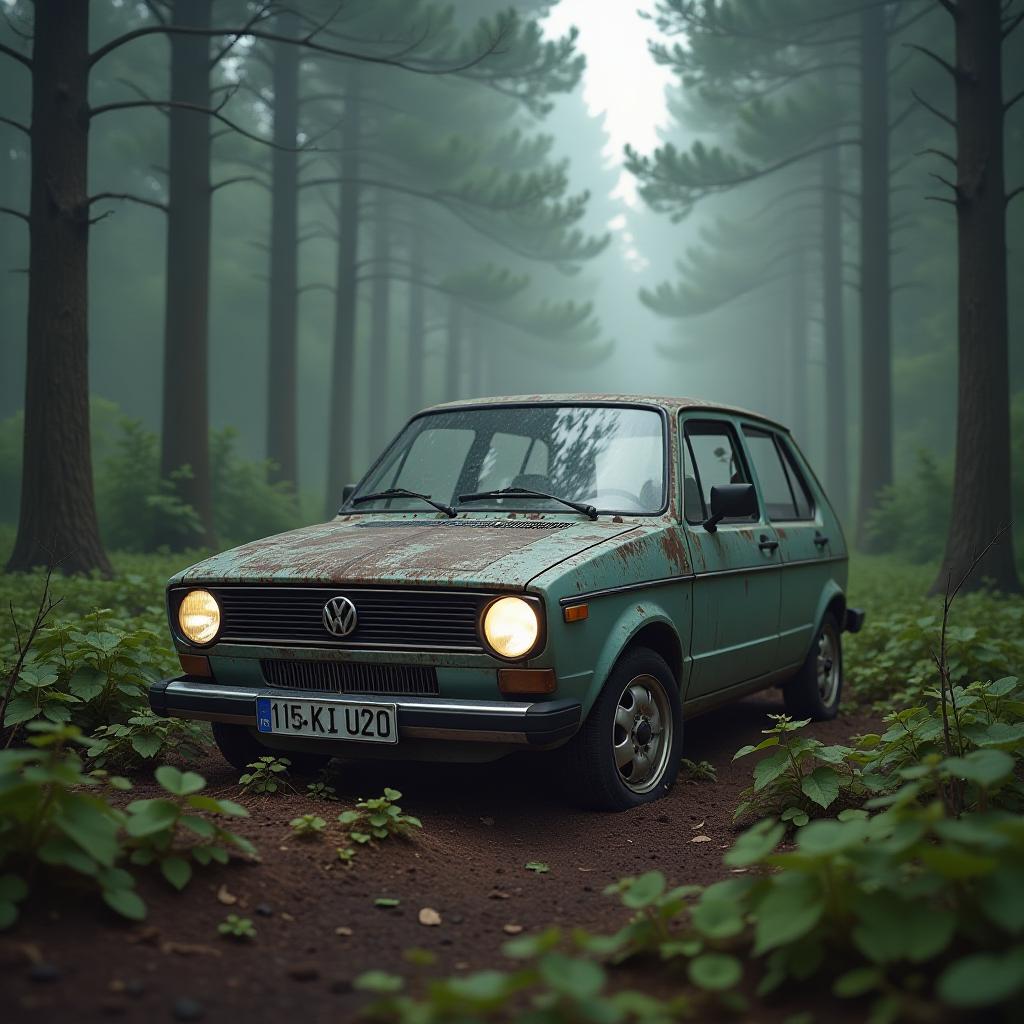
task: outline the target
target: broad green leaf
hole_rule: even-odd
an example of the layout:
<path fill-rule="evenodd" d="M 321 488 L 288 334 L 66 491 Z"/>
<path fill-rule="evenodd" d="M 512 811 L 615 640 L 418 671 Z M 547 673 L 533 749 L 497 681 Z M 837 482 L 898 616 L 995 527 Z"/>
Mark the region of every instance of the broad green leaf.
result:
<path fill-rule="evenodd" d="M 703 899 L 692 908 L 691 919 L 695 928 L 703 935 L 711 939 L 719 939 L 732 937 L 743 931 L 744 923 L 742 911 L 738 903 L 719 899 Z"/>
<path fill-rule="evenodd" d="M 161 765 L 156 769 L 154 774 L 157 781 L 166 791 L 178 796 L 187 796 L 198 792 L 206 786 L 206 780 L 195 772 L 182 772 L 170 765 Z"/>
<path fill-rule="evenodd" d="M 977 1007 L 992 1006 L 1007 1000 L 1024 988 L 1024 946 L 1016 946 L 1003 953 L 978 953 L 961 958 L 949 966 L 941 976 L 938 983 L 938 994 L 944 1002 L 957 1007 Z"/>
<path fill-rule="evenodd" d="M 53 821 L 58 830 L 76 843 L 95 860 L 102 865 L 112 865 L 119 851 L 117 836 L 117 823 L 102 807 L 102 803 L 86 796 L 74 795 L 63 801 L 61 808 L 54 816 Z"/>
<path fill-rule="evenodd" d="M 776 734 L 768 737 L 756 745 L 746 745 L 739 749 L 733 756 L 733 761 L 752 753 L 775 746 L 779 745 L 779 738 Z"/>
<path fill-rule="evenodd" d="M 884 983 L 885 975 L 879 968 L 871 966 L 856 968 L 845 973 L 836 979 L 833 985 L 833 993 L 839 997 L 848 998 L 855 998 L 877 989 Z"/>
<path fill-rule="evenodd" d="M 664 875 L 658 871 L 650 871 L 636 878 L 628 888 L 622 893 L 622 903 L 631 909 L 640 909 L 654 903 L 665 891 L 666 883 Z"/>
<path fill-rule="evenodd" d="M 12 873 L 0 874 L 0 900 L 11 902 L 18 902 L 27 898 L 29 891 L 27 884 L 21 877 Z"/>
<path fill-rule="evenodd" d="M 721 953 L 707 952 L 696 957 L 688 964 L 688 973 L 691 981 L 700 988 L 711 991 L 722 991 L 733 987 L 739 983 L 742 978 L 742 966 L 736 957 Z"/>
<path fill-rule="evenodd" d="M 158 832 L 168 828 L 174 823 L 179 814 L 179 807 L 168 799 L 154 799 L 145 801 L 136 801 L 128 806 L 129 816 L 125 827 L 129 835 L 138 838 Z M 144 805 L 139 809 L 138 804 Z"/>
<path fill-rule="evenodd" d="M 399 976 L 378 970 L 370 970 L 356 977 L 353 982 L 353 986 L 356 990 L 369 992 L 380 995 L 394 994 L 402 990 L 404 983 L 403 979 Z"/>
<path fill-rule="evenodd" d="M 1012 934 L 1018 934 L 1024 931 L 1024 874 L 1016 864 L 1007 863 L 986 877 L 978 881 L 977 888 L 980 906 L 989 919 Z"/>
<path fill-rule="evenodd" d="M 151 734 L 140 734 L 132 737 L 130 743 L 132 747 L 140 757 L 147 759 L 151 758 L 157 754 L 162 746 L 162 741 L 158 736 Z"/>
<path fill-rule="evenodd" d="M 821 820 L 810 823 L 800 831 L 797 841 L 800 851 L 813 856 L 831 856 L 864 843 L 868 833 L 866 823 L 860 820 L 842 822 L 834 820 Z"/>
<path fill-rule="evenodd" d="M 216 828 L 213 823 L 206 819 L 195 815 L 183 815 L 179 822 L 181 826 L 187 828 L 202 839 L 209 839 L 215 834 Z"/>
<path fill-rule="evenodd" d="M 724 861 L 729 867 L 745 867 L 762 860 L 772 852 L 785 835 L 786 827 L 782 824 L 767 819 L 756 824 L 741 835 L 731 849 L 725 854 Z"/>
<path fill-rule="evenodd" d="M 762 789 L 785 773 L 790 767 L 790 758 L 787 750 L 781 749 L 757 762 L 754 769 L 753 776 L 754 780 L 753 787 L 755 791 Z"/>
<path fill-rule="evenodd" d="M 920 855 L 923 862 L 934 871 L 946 878 L 958 880 L 986 875 L 992 872 L 998 863 L 995 858 L 980 855 L 949 846 L 935 846 L 927 845 L 921 851 Z"/>
<path fill-rule="evenodd" d="M 957 917 L 952 911 L 931 906 L 923 900 L 904 900 L 886 892 L 863 895 L 852 907 L 859 921 L 851 932 L 854 943 L 866 958 L 876 963 L 883 963 L 904 960 L 921 963 L 938 955 L 946 949 L 953 936 Z"/>
<path fill-rule="evenodd" d="M 550 988 L 578 1000 L 593 998 L 602 990 L 605 982 L 604 971 L 599 965 L 590 960 L 572 958 L 558 952 L 549 952 L 542 957 L 539 963 L 541 976 Z"/>
<path fill-rule="evenodd" d="M 143 920 L 146 915 L 146 906 L 144 902 L 134 890 L 121 888 L 104 890 L 103 899 L 113 910 L 122 916 L 134 920 Z"/>
<path fill-rule="evenodd" d="M 187 885 L 192 876 L 192 868 L 188 861 L 179 856 L 173 855 L 163 859 L 160 865 L 163 876 L 172 886 L 180 891 Z"/>
<path fill-rule="evenodd" d="M 808 798 L 823 808 L 827 808 L 839 795 L 839 777 L 834 769 L 826 765 L 816 767 L 809 775 L 804 776 L 801 782 L 801 789 Z"/>
<path fill-rule="evenodd" d="M 68 682 L 68 690 L 73 694 L 84 701 L 90 700 L 98 695 L 103 690 L 108 678 L 107 674 L 101 670 L 91 666 L 82 665 L 73 673 Z"/>
<path fill-rule="evenodd" d="M 1015 763 L 1013 757 L 1004 751 L 996 749 L 974 750 L 964 757 L 946 758 L 940 766 L 956 777 L 966 780 L 984 788 L 988 788 L 1006 779 L 1012 775 Z"/>
<path fill-rule="evenodd" d="M 815 926 L 822 916 L 824 905 L 817 882 L 811 876 L 797 875 L 779 875 L 773 881 L 773 886 L 755 909 L 755 955 L 760 955 L 807 935 Z"/>

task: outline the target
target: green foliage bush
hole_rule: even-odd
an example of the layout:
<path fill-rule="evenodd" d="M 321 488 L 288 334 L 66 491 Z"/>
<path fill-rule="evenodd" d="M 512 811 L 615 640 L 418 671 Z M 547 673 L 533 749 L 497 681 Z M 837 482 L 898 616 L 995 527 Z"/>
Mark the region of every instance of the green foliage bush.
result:
<path fill-rule="evenodd" d="M 131 802 L 122 810 L 103 794 L 105 790 L 131 790 L 129 780 L 100 771 L 87 772 L 74 748 L 88 745 L 77 727 L 40 720 L 28 724 L 29 745 L 0 751 L 0 927 L 7 927 L 17 919 L 17 904 L 28 895 L 29 883 L 42 884 L 44 873 L 57 882 L 76 876 L 95 885 L 108 905 L 120 915 L 136 920 L 144 918 L 147 907 L 135 889 L 135 878 L 122 862 L 137 866 L 158 865 L 165 879 L 179 890 L 192 878 L 192 864 L 227 863 L 229 846 L 251 856 L 256 852 L 249 841 L 224 829 L 215 819 L 219 816 L 246 816 L 246 810 L 237 804 L 203 795 L 204 778 L 163 764 L 154 775 L 167 796 Z"/>

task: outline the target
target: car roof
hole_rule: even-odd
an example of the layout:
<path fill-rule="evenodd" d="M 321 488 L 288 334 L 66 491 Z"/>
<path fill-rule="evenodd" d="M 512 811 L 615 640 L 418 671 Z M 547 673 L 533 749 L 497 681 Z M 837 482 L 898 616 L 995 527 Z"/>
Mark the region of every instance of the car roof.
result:
<path fill-rule="evenodd" d="M 611 404 L 634 405 L 640 404 L 659 406 L 671 412 L 690 409 L 720 412 L 730 415 L 757 420 L 788 433 L 789 428 L 766 415 L 738 407 L 703 399 L 678 396 L 664 396 L 588 393 L 552 393 L 511 396 L 485 397 L 473 399 L 465 399 L 434 405 L 422 411 L 429 412 L 486 406 L 548 404 Z"/>

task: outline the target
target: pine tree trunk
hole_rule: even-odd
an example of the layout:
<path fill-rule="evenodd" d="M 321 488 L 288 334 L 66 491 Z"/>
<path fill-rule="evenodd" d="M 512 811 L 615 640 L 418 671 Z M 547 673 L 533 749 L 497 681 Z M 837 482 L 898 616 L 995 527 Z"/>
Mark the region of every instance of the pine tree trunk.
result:
<path fill-rule="evenodd" d="M 1011 520 L 1011 487 L 1007 286 L 1002 73 L 1001 0 L 961 0 L 956 11 L 957 230 L 958 234 L 958 398 L 956 454 L 951 520 L 943 565 L 932 590 L 943 593 L 950 578 L 955 586 L 981 551 Z M 1020 592 L 1021 586 L 1015 565 L 1012 532 L 1008 531 L 981 561 L 964 588 L 979 588 L 987 581 L 1003 592 Z"/>
<path fill-rule="evenodd" d="M 207 114 L 174 107 L 169 112 L 169 168 L 161 473 L 166 479 L 186 465 L 191 472 L 177 481 L 178 496 L 197 511 L 204 532 L 197 542 L 213 545 L 213 531 L 209 449 L 208 376 L 208 319 L 211 205 L 210 170 L 210 128 Z M 171 100 L 206 108 L 210 107 L 210 46 L 208 37 L 171 34 Z M 210 27 L 209 0 L 176 0 L 171 9 L 173 25 L 200 29 Z"/>
<path fill-rule="evenodd" d="M 374 209 L 375 221 L 372 266 L 371 307 L 369 443 L 372 450 L 379 450 L 385 442 L 388 428 L 389 400 L 389 337 L 391 245 L 390 197 L 385 189 L 380 188 L 376 190 Z"/>
<path fill-rule="evenodd" d="M 298 97 L 299 49 L 295 45 L 273 44 L 273 139 L 278 148 L 272 151 L 271 234 L 270 245 L 267 429 L 266 452 L 271 461 L 270 476 L 271 481 L 289 481 L 297 491 L 298 471 L 297 408 L 297 279 L 298 154 L 295 150 L 298 127 Z M 299 37 L 299 18 L 293 10 L 286 10 L 277 15 L 275 32 L 290 38 Z"/>
<path fill-rule="evenodd" d="M 90 443 L 87 316 L 88 302 L 88 62 L 89 0 L 53 0 L 36 6 L 32 66 L 30 237 L 26 377 L 22 483 L 18 532 L 7 571 L 20 571 L 57 561 L 64 572 L 113 572 L 100 540 L 94 497 Z"/>
<path fill-rule="evenodd" d="M 410 272 L 411 282 L 408 289 L 408 323 L 407 368 L 407 395 L 410 416 L 419 411 L 423 404 L 423 385 L 425 330 L 425 290 L 419 283 L 425 272 L 423 251 L 424 247 L 423 230 L 420 224 L 414 222 L 410 240 Z"/>
<path fill-rule="evenodd" d="M 863 7 L 861 15 L 861 166 L 860 253 L 861 407 L 860 468 L 857 499 L 856 534 L 858 547 L 868 549 L 867 520 L 881 490 L 892 481 L 890 261 L 888 51 L 885 7 L 876 4 Z"/>
<path fill-rule="evenodd" d="M 842 264 L 843 260 L 840 155 L 837 147 L 825 151 L 822 158 L 822 254 L 823 332 L 824 337 L 825 467 L 830 503 L 844 522 L 849 514 L 846 390 L 846 371 L 844 349 L 842 295 Z"/>
<path fill-rule="evenodd" d="M 336 266 L 335 307 L 329 411 L 327 486 L 325 498 L 327 514 L 333 517 L 340 503 L 344 485 L 354 481 L 352 442 L 353 418 L 352 414 L 356 319 L 357 265 L 360 222 L 360 186 L 355 183 L 359 175 L 362 115 L 360 98 L 359 67 L 355 61 L 348 63 L 345 72 L 345 100 L 340 135 L 340 178 L 338 204 L 338 252 Z"/>
<path fill-rule="evenodd" d="M 805 254 L 798 240 L 793 255 L 790 282 L 789 368 L 787 384 L 789 392 L 789 426 L 798 443 L 806 444 L 808 436 L 807 405 L 808 375 L 808 312 L 806 289 Z"/>
<path fill-rule="evenodd" d="M 447 321 L 447 329 L 445 353 L 445 401 L 453 401 L 462 396 L 460 384 L 461 374 L 463 306 L 454 298 L 450 298 L 449 303 Z"/>

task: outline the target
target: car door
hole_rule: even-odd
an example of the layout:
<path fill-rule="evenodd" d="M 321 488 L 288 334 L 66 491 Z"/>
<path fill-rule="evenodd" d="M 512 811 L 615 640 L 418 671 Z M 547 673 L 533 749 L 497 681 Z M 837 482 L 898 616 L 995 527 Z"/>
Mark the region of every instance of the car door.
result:
<path fill-rule="evenodd" d="M 764 520 L 763 507 L 756 518 L 722 521 L 712 533 L 701 525 L 709 516 L 711 488 L 719 484 L 754 482 L 735 426 L 729 418 L 703 414 L 683 417 L 682 428 L 683 529 L 687 532 L 695 572 L 691 650 L 693 665 L 688 700 L 767 674 L 777 667 L 780 585 L 778 542 L 773 528 Z"/>
<path fill-rule="evenodd" d="M 819 507 L 787 439 L 778 432 L 759 425 L 743 424 L 742 430 L 762 499 L 763 509 L 777 536 L 782 563 L 779 634 L 779 667 L 801 664 L 809 649 L 818 625 L 816 618 L 820 597 L 831 574 L 831 557 L 833 543 L 840 544 L 840 538 L 831 536 L 834 531 L 827 530 L 823 509 Z"/>

